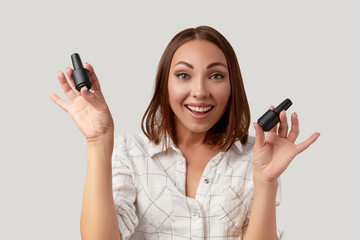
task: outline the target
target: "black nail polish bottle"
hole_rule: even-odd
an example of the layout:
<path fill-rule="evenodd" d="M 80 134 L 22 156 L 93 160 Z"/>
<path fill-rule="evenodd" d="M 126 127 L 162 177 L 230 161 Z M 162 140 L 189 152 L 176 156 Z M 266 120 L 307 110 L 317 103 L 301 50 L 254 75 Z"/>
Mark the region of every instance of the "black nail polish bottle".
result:
<path fill-rule="evenodd" d="M 262 116 L 258 119 L 258 124 L 265 130 L 263 131 L 268 131 L 272 129 L 276 124 L 280 122 L 280 120 L 279 115 L 282 110 L 286 110 L 285 111 L 292 105 L 292 101 L 289 99 L 285 99 L 284 101 L 273 110 L 270 110 L 270 109 Z"/>
<path fill-rule="evenodd" d="M 76 89 L 80 92 L 81 88 L 84 86 L 85 86 L 90 90 L 92 86 L 92 84 L 88 70 L 84 68 L 82 62 L 78 53 L 75 53 L 71 55 L 72 62 L 74 70 L 72 74 L 72 75 Z"/>

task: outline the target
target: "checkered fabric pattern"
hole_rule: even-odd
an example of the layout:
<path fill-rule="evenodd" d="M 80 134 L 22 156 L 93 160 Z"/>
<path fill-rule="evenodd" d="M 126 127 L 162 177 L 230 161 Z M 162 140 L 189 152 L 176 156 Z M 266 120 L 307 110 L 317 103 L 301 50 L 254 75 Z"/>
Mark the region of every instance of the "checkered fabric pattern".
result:
<path fill-rule="evenodd" d="M 186 160 L 180 150 L 171 142 L 167 155 L 160 145 L 153 145 L 143 133 L 130 133 L 115 137 L 114 149 L 112 157 L 113 195 L 117 213 L 120 232 L 123 240 L 130 239 L 171 239 L 175 240 L 194 239 L 242 239 L 248 225 L 253 201 L 254 188 L 252 176 L 252 165 L 253 147 L 255 138 L 249 135 L 248 142 L 244 145 L 237 141 L 228 152 L 220 152 L 209 161 L 204 171 L 198 187 L 195 199 L 187 197 L 185 193 L 186 175 Z M 277 197 L 277 206 L 280 202 L 280 182 Z M 282 234 L 278 229 L 280 240 Z"/>

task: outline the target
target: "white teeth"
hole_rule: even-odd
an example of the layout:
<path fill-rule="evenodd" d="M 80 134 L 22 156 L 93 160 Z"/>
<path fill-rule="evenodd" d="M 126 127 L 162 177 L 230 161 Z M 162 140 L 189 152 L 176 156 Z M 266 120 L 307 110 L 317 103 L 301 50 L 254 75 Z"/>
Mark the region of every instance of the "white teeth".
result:
<path fill-rule="evenodd" d="M 187 106 L 190 110 L 198 112 L 206 112 L 210 110 L 212 108 L 210 107 L 201 107 Z"/>

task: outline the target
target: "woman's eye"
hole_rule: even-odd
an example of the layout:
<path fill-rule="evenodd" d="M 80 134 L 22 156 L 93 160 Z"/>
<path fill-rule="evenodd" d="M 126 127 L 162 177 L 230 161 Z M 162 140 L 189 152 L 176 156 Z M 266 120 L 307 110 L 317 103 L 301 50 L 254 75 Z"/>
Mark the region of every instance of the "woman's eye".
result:
<path fill-rule="evenodd" d="M 212 74 L 214 75 L 210 76 L 210 79 L 223 79 L 224 77 L 224 75 L 222 74 Z"/>
<path fill-rule="evenodd" d="M 177 76 L 177 77 L 181 79 L 189 79 L 189 75 L 185 73 L 179 73 L 175 75 Z"/>

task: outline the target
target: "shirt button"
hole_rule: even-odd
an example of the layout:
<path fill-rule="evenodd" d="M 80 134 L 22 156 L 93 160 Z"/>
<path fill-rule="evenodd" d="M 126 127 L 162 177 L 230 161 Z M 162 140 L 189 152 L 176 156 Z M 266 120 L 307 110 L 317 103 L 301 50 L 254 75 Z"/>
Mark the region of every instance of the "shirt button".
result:
<path fill-rule="evenodd" d="M 207 185 L 210 181 L 208 178 L 205 178 L 204 181 Z"/>
<path fill-rule="evenodd" d="M 192 215 L 194 219 L 198 219 L 200 216 L 201 215 L 197 212 L 194 212 Z"/>
<path fill-rule="evenodd" d="M 180 165 L 184 165 L 184 159 L 179 159 L 180 163 Z"/>

